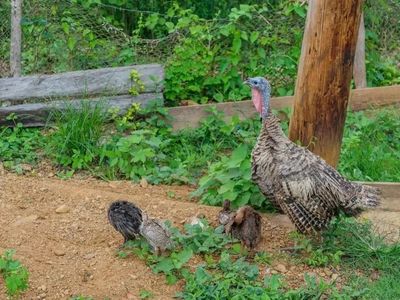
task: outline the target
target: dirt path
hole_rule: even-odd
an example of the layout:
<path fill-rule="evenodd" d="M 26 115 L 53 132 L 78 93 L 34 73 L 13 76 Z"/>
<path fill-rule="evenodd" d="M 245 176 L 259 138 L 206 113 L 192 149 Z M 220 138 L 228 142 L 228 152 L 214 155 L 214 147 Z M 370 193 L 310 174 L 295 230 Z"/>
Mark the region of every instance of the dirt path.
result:
<path fill-rule="evenodd" d="M 156 299 L 171 299 L 180 288 L 179 284 L 172 286 L 167 286 L 163 275 L 153 274 L 144 262 L 133 257 L 123 260 L 116 257 L 116 250 L 123 238 L 108 224 L 106 213 L 109 203 L 118 199 L 132 200 L 153 216 L 171 220 L 175 226 L 180 226 L 188 218 L 199 212 L 204 213 L 209 220 L 215 223 L 215 218 L 219 208 L 200 205 L 187 201 L 190 188 L 183 186 L 154 186 L 142 187 L 126 182 L 114 182 L 110 183 L 94 180 L 74 180 L 64 181 L 52 178 L 29 177 L 6 173 L 0 177 L 0 253 L 9 248 L 16 249 L 18 258 L 30 270 L 30 288 L 20 299 L 68 299 L 73 295 L 89 295 L 97 299 L 126 299 L 128 292 L 138 298 L 141 289 L 152 291 Z M 286 234 L 294 228 L 285 216 L 263 215 L 263 241 L 259 248 L 276 253 L 279 248 L 292 245 Z M 289 281 L 301 284 L 304 271 L 308 271 L 319 274 L 328 279 L 332 276 L 332 270 L 310 270 L 306 267 L 296 265 L 283 269 L 279 267 L 275 269 L 286 274 Z M 4 288 L 0 286 L 0 299 L 5 299 Z M 398 218 L 400 210 L 394 213 Z M 174 194 L 173 199 L 167 195 Z"/>

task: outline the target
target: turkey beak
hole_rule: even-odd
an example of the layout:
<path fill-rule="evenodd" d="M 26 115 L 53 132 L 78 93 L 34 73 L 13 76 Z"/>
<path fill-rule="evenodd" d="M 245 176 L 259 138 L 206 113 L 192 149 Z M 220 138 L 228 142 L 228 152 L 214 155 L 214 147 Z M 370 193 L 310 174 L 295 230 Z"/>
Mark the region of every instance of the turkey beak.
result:
<path fill-rule="evenodd" d="M 244 81 L 243 84 L 245 84 L 251 86 L 250 80 L 248 79 Z"/>

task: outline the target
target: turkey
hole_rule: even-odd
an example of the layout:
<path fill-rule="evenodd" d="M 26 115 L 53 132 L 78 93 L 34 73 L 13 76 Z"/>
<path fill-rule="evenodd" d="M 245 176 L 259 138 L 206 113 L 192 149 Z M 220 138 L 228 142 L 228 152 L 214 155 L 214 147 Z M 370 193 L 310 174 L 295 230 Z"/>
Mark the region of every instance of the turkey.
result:
<path fill-rule="evenodd" d="M 130 202 L 122 200 L 112 202 L 108 210 L 108 217 L 109 221 L 114 228 L 123 235 L 125 244 L 129 240 L 133 240 L 140 236 L 140 226 L 142 223 L 142 211 L 134 204 Z"/>
<path fill-rule="evenodd" d="M 300 233 L 308 233 L 324 229 L 334 215 L 342 211 L 349 215 L 357 215 L 364 209 L 376 207 L 379 203 L 378 189 L 348 181 L 322 159 L 308 150 L 293 143 L 284 134 L 279 123 L 279 119 L 271 113 L 270 102 L 270 84 L 264 77 L 255 77 L 244 81 L 252 88 L 252 100 L 256 110 L 260 113 L 262 120 L 262 125 L 258 139 L 252 151 L 252 179 L 259 187 L 262 192 L 276 208 L 287 214 Z"/>
<path fill-rule="evenodd" d="M 158 255 L 164 252 L 172 247 L 171 233 L 168 227 L 164 223 L 164 222 L 158 219 L 154 219 L 149 217 L 146 213 L 143 213 L 143 221 L 140 227 L 140 234 L 145 238 L 152 248 L 153 252 Z"/>
<path fill-rule="evenodd" d="M 233 218 L 235 214 L 230 208 L 230 201 L 228 200 L 224 200 L 223 204 L 223 208 L 218 214 L 218 221 L 220 225 L 225 225 Z"/>
<path fill-rule="evenodd" d="M 253 250 L 257 246 L 261 239 L 261 231 L 262 221 L 261 215 L 257 212 L 250 206 L 243 206 L 238 209 L 231 217 L 229 221 L 225 224 L 225 231 L 227 234 L 231 233 L 233 237 L 239 239 L 248 249 Z"/>

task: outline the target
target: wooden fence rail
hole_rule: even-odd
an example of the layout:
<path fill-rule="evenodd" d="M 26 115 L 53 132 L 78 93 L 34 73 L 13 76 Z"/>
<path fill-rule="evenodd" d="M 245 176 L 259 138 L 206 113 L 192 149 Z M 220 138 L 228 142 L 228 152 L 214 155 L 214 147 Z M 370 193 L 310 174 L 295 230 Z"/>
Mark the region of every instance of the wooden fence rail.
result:
<path fill-rule="evenodd" d="M 105 105 L 112 107 L 119 107 L 122 113 L 128 109 L 132 103 L 136 102 L 144 105 L 153 99 L 162 99 L 162 93 L 164 74 L 163 66 L 156 64 L 149 64 L 112 68 L 106 68 L 93 70 L 69 72 L 51 75 L 38 75 L 15 78 L 6 78 L 0 79 L 0 125 L 12 126 L 14 122 L 6 120 L 8 115 L 15 114 L 19 123 L 20 122 L 25 126 L 42 126 L 47 123 L 49 113 L 54 109 L 62 109 L 67 105 L 78 105 L 83 99 L 93 104 L 97 103 L 100 99 L 106 100 Z M 145 89 L 137 96 L 132 96 L 129 91 L 134 84 L 130 77 L 132 70 L 136 70 Z"/>
<path fill-rule="evenodd" d="M 208 110 L 209 110 L 211 106 L 215 105 L 217 109 L 225 113 L 226 118 L 236 115 L 243 119 L 252 117 L 256 114 L 252 101 L 243 101 L 239 102 L 228 102 L 215 104 L 197 105 L 170 108 L 170 113 L 174 118 L 174 122 L 173 124 L 175 129 L 180 129 L 188 127 L 196 127 L 203 118 L 209 114 Z M 374 88 L 369 88 L 352 90 L 350 96 L 349 108 L 354 111 L 364 110 L 370 108 L 386 106 L 396 104 L 400 104 L 400 85 L 393 86 Z M 286 97 L 273 97 L 271 100 L 271 105 L 272 109 L 280 110 L 289 107 L 293 107 L 294 96 L 288 96 Z"/>

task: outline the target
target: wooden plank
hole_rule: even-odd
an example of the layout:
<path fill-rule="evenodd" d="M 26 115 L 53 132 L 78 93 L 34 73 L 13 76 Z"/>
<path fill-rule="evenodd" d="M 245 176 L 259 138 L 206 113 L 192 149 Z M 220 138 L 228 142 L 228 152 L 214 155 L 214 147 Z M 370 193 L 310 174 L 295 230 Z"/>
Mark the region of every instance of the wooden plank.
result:
<path fill-rule="evenodd" d="M 362 13 L 361 17 L 358 34 L 356 49 L 354 61 L 353 76 L 356 89 L 362 88 L 366 88 L 367 86 L 366 70 L 365 53 L 365 32 L 364 17 Z"/>
<path fill-rule="evenodd" d="M 21 30 L 22 8 L 22 0 L 11 0 L 11 31 L 10 54 L 10 72 L 13 77 L 19 77 L 21 74 Z"/>
<path fill-rule="evenodd" d="M 17 116 L 17 121 L 22 123 L 27 127 L 37 127 L 46 126 L 50 113 L 55 110 L 61 110 L 67 106 L 72 105 L 78 108 L 81 101 L 89 101 L 93 105 L 100 101 L 104 101 L 104 106 L 106 110 L 113 108 L 119 108 L 118 114 L 121 115 L 125 113 L 133 103 L 139 103 L 145 106 L 153 99 L 158 99 L 162 102 L 163 97 L 161 93 L 144 93 L 146 94 L 141 94 L 135 97 L 128 95 L 115 96 L 110 98 L 108 97 L 85 99 L 61 101 L 55 101 L 48 103 L 44 103 L 24 104 L 1 108 L 0 109 L 0 126 L 13 126 L 14 122 L 6 120 L 6 117 L 13 113 Z"/>
<path fill-rule="evenodd" d="M 154 77 L 160 81 L 158 87 L 160 90 L 164 74 L 163 67 L 158 64 L 150 64 L 146 65 L 138 65 L 114 68 L 107 68 L 91 70 L 69 72 L 51 75 L 42 75 L 28 76 L 16 78 L 6 78 L 0 79 L 0 102 L 7 101 L 18 101 L 30 99 L 51 100 L 69 97 L 79 98 L 91 97 L 101 95 L 127 95 L 131 86 L 130 73 L 133 69 L 137 70 L 145 87 L 144 93 L 156 92 L 156 86 L 151 78 Z"/>
<path fill-rule="evenodd" d="M 309 145 L 308 149 L 320 156 L 329 164 L 335 167 L 339 158 L 348 102 L 350 94 L 350 86 L 359 26 L 362 12 L 362 0 L 345 1 L 341 0 L 310 0 L 309 3 L 295 90 L 294 108 L 289 127 L 289 138 L 293 141 L 298 141 L 303 145 Z"/>
<path fill-rule="evenodd" d="M 238 115 L 242 119 L 250 118 L 256 115 L 256 112 L 252 103 L 252 101 L 246 100 L 247 101 L 235 102 L 228 102 L 213 104 L 175 107 L 169 109 L 170 114 L 174 117 L 174 121 L 173 125 L 176 130 L 182 129 L 188 127 L 196 127 L 202 119 L 208 115 L 207 109 L 214 106 L 219 110 L 225 113 L 226 118 L 228 119 L 234 115 Z M 350 101 L 349 106 L 351 110 L 356 111 L 377 107 L 392 105 L 397 103 L 400 104 L 400 85 L 384 87 L 360 89 L 352 90 L 350 97 Z M 279 110 L 293 106 L 293 96 L 286 97 L 273 97 L 271 100 L 271 107 L 275 110 Z"/>
<path fill-rule="evenodd" d="M 200 121 L 210 113 L 206 111 L 214 106 L 225 114 L 227 120 L 236 115 L 243 119 L 257 116 L 251 100 L 236 102 L 228 102 L 213 104 L 173 107 L 169 109 L 170 115 L 174 118 L 173 127 L 177 130 L 189 127 L 197 127 Z M 400 104 L 400 85 L 387 87 L 371 88 L 353 90 L 351 94 L 349 106 L 354 111 L 358 111 L 373 108 L 396 104 Z M 19 114 L 29 113 L 34 118 L 34 114 L 41 114 L 40 107 L 46 107 L 39 104 L 26 104 L 24 105 L 17 105 L 4 108 L 0 108 L 0 124 L 10 124 L 5 122 L 4 118 L 12 112 Z M 279 110 L 293 106 L 293 96 L 285 97 L 273 97 L 271 100 L 272 109 Z M 43 126 L 45 118 L 42 117 L 32 123 L 28 118 L 25 126 Z M 112 97 L 112 99 L 124 99 L 124 95 L 119 97 Z"/>

